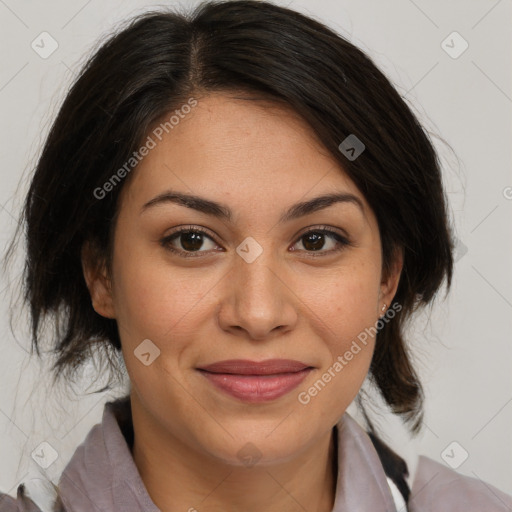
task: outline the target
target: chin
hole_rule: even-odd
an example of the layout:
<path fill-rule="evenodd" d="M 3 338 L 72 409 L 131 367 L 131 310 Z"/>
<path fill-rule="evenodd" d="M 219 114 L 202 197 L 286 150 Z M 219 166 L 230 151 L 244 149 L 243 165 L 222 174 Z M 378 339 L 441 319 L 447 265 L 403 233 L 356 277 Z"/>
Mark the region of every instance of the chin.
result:
<path fill-rule="evenodd" d="M 280 418 L 271 420 L 263 421 L 254 420 L 253 422 L 246 420 L 241 424 L 237 422 L 231 424 L 220 421 L 223 427 L 219 436 L 204 436 L 204 430 L 197 434 L 202 437 L 200 444 L 211 454 L 210 455 L 224 464 L 238 467 L 269 466 L 290 461 L 299 453 L 313 440 L 314 434 L 303 429 L 295 422 L 293 426 L 300 432 L 291 432 L 288 425 L 277 426 L 287 416 L 283 414 Z M 233 432 L 233 438 L 228 434 Z"/>

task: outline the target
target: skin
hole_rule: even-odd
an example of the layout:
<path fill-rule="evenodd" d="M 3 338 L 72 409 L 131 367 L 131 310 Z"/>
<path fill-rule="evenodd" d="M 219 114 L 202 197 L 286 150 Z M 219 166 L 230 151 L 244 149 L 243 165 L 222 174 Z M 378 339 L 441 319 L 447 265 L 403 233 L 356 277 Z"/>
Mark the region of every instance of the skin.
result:
<path fill-rule="evenodd" d="M 376 217 L 360 191 L 318 141 L 309 127 L 292 111 L 281 106 L 216 93 L 199 99 L 198 104 L 143 160 L 123 188 L 115 233 L 111 276 L 84 253 L 84 273 L 96 312 L 118 322 L 125 361 L 131 382 L 131 398 L 135 436 L 133 459 L 156 506 L 167 512 L 182 511 L 264 512 L 332 511 L 336 486 L 332 430 L 356 395 L 367 374 L 374 348 L 374 338 L 305 406 L 298 401 L 298 393 L 311 387 L 364 329 L 374 325 L 396 292 L 402 263 L 397 260 L 388 276 L 382 274 L 381 244 Z M 233 358 L 259 361 L 270 358 L 296 359 L 315 367 L 303 383 L 289 394 L 267 403 L 249 404 L 216 390 L 196 367 Z M 171 189 L 221 203 L 233 211 L 231 223 L 169 201 L 141 210 L 146 202 Z M 296 203 L 336 191 L 355 195 L 364 209 L 351 202 L 341 202 L 294 220 L 278 223 L 283 212 Z M 193 258 L 174 254 L 160 242 L 177 228 L 191 225 L 208 230 Z M 316 252 L 304 234 L 326 226 L 348 238 L 346 246 L 327 234 Z M 247 263 L 235 250 L 250 235 L 264 251 L 253 263 Z M 145 338 L 159 348 L 161 354 L 147 367 L 133 353 Z M 236 453 L 249 442 L 256 447 L 261 458 L 251 467 L 247 467 Z M 191 247 L 183 237 L 168 243 L 178 250 Z"/>

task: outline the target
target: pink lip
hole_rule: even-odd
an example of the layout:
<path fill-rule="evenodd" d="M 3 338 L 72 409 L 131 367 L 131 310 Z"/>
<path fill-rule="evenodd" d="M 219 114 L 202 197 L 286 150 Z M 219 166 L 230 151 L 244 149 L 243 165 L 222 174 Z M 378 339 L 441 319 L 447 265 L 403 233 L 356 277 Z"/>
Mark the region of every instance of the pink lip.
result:
<path fill-rule="evenodd" d="M 259 362 L 247 360 L 234 359 L 216 362 L 205 366 L 199 367 L 200 370 L 205 370 L 212 373 L 234 374 L 243 375 L 272 375 L 282 373 L 288 373 L 297 372 L 309 367 L 309 365 L 294 360 L 280 359 L 270 359 Z"/>
<path fill-rule="evenodd" d="M 260 362 L 256 362 L 245 360 L 231 360 L 218 362 L 198 369 L 209 381 L 219 389 L 233 396 L 246 402 L 255 403 L 273 400 L 287 394 L 304 380 L 312 368 L 306 364 L 292 360 L 274 359 Z"/>

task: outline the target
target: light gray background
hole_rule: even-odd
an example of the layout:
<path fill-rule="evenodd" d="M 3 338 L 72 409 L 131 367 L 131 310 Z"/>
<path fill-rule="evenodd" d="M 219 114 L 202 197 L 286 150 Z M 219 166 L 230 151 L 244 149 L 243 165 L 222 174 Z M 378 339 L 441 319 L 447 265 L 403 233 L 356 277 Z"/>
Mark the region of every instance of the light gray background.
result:
<path fill-rule="evenodd" d="M 414 454 L 422 453 L 444 464 L 441 454 L 454 440 L 459 444 L 449 454 L 457 461 L 467 452 L 469 456 L 457 471 L 493 484 L 512 495 L 512 227 L 511 122 L 512 2 L 508 0 L 435 1 L 417 0 L 298 0 L 281 3 L 319 18 L 364 49 L 391 79 L 430 131 L 442 137 L 453 150 L 435 139 L 441 155 L 453 218 L 459 241 L 454 285 L 449 300 L 440 300 L 430 315 L 420 317 L 410 335 L 417 365 L 426 390 L 426 417 L 422 435 L 411 441 L 403 427 L 386 413 L 380 423 L 392 445 L 414 465 Z M 132 0 L 56 0 L 41 3 L 24 0 L 0 0 L 1 65 L 0 69 L 1 147 L 0 234 L 3 246 L 12 235 L 30 171 L 52 119 L 85 54 L 118 23 L 134 14 L 163 5 L 173 6 L 178 3 L 155 4 Z M 18 318 L 22 334 L 15 340 L 8 325 L 9 281 L 15 284 L 22 262 L 18 260 L 8 275 L 2 275 L 0 386 L 0 490 L 13 495 L 19 481 L 37 482 L 44 474 L 55 482 L 74 451 L 93 425 L 100 421 L 104 402 L 113 395 L 86 395 L 74 401 L 46 393 L 48 378 L 37 359 L 27 360 L 26 316 Z M 60 46 L 51 56 L 44 60 L 30 46 L 43 30 L 51 34 Z M 46 441 L 57 451 L 58 459 L 44 471 L 31 457 L 31 452 Z M 441 45 L 454 30 L 470 45 L 458 58 L 452 58 Z M 463 47 L 453 35 L 447 41 L 452 53 Z M 75 389 L 87 393 L 87 373 Z M 184 9 L 197 3 L 182 1 Z"/>

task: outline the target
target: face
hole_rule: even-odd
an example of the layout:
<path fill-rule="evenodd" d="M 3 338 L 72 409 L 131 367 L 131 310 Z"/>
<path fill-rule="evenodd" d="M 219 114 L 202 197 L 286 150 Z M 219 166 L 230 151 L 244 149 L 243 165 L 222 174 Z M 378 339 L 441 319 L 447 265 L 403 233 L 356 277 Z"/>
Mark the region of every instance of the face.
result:
<path fill-rule="evenodd" d="M 117 321 L 132 389 L 147 418 L 176 443 L 233 465 L 243 464 L 238 451 L 249 442 L 257 447 L 262 464 L 286 460 L 325 436 L 355 397 L 367 373 L 375 344 L 371 335 L 362 344 L 360 335 L 373 326 L 382 314 L 382 306 L 390 303 L 398 284 L 399 266 L 383 280 L 380 237 L 376 218 L 360 191 L 319 143 L 308 126 L 289 110 L 263 103 L 217 94 L 202 98 L 144 157 L 122 192 L 115 234 L 111 280 L 84 268 L 96 311 Z M 217 374 L 199 369 L 226 360 L 262 361 L 271 359 L 284 359 L 302 363 L 305 368 L 265 366 L 248 375 L 246 367 L 217 368 Z M 177 198 L 178 194 L 194 196 L 218 205 Z M 338 200 L 313 202 L 317 197 L 339 195 Z"/>

